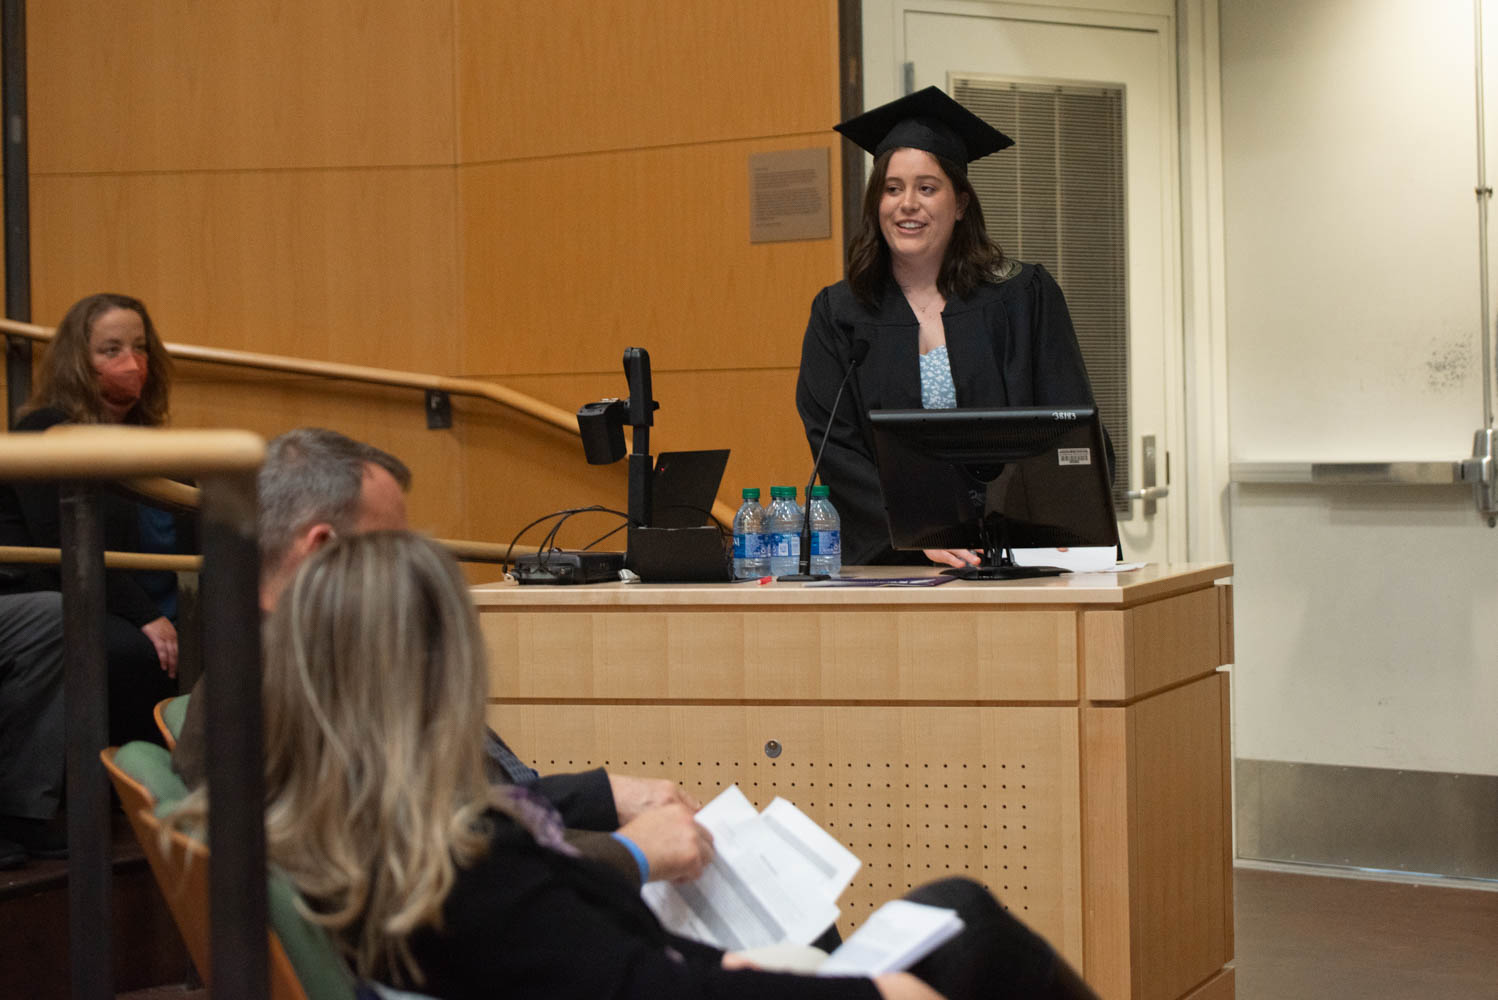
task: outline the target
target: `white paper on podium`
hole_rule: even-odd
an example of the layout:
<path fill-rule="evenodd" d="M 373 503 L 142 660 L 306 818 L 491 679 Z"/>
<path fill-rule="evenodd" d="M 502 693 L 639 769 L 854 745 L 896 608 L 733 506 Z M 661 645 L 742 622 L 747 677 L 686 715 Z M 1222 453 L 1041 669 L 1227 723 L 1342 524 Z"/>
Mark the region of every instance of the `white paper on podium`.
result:
<path fill-rule="evenodd" d="M 839 916 L 836 900 L 862 863 L 791 804 L 779 799 L 760 815 L 737 787 L 732 785 L 699 812 L 696 819 L 713 834 L 715 857 L 699 879 L 681 885 L 652 881 L 641 892 L 667 930 L 732 951 L 783 944 L 806 945 L 819 936 Z"/>
<path fill-rule="evenodd" d="M 1055 566 L 1074 573 L 1120 572 L 1140 568 L 1144 563 L 1116 563 L 1117 549 L 1111 546 L 1097 547 L 1045 548 L 1017 548 L 1012 550 L 1012 557 L 1017 566 Z"/>

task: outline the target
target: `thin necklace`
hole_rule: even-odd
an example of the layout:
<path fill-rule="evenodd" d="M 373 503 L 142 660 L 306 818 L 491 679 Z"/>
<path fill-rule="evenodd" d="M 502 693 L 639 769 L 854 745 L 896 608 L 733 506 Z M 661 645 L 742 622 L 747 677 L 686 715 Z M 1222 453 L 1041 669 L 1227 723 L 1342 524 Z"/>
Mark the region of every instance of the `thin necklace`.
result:
<path fill-rule="evenodd" d="M 917 304 L 910 294 L 903 289 L 907 302 L 918 317 L 924 318 L 937 306 L 944 306 L 944 300 L 939 291 L 928 297 L 924 303 Z"/>

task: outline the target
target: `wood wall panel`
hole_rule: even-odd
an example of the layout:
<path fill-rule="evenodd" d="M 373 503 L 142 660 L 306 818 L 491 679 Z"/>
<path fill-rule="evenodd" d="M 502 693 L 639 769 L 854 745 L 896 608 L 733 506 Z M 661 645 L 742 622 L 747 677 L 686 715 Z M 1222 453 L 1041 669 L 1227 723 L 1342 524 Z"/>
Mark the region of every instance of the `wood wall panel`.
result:
<path fill-rule="evenodd" d="M 454 420 L 462 441 L 461 474 L 455 469 L 451 476 L 453 490 L 469 513 L 465 537 L 507 543 L 520 528 L 533 519 L 560 509 L 598 504 L 623 511 L 627 504 L 625 462 L 609 466 L 587 466 L 578 437 L 480 401 L 454 400 Z M 559 543 L 571 547 L 581 547 L 622 522 L 605 514 L 593 513 L 572 518 Z M 622 532 L 597 547 L 623 551 L 624 541 Z M 530 530 L 521 541 L 536 545 L 547 528 Z"/>
<path fill-rule="evenodd" d="M 835 0 L 767 0 L 751 4 L 671 0 L 556 0 L 540 3 L 458 0 L 460 162 L 469 163 L 804 133 L 822 135 L 838 120 L 838 33 Z"/>
<path fill-rule="evenodd" d="M 743 486 L 759 486 L 766 501 L 771 484 L 805 484 L 812 457 L 794 407 L 795 369 L 656 373 L 653 394 L 661 404 L 651 436 L 652 452 L 729 447 L 731 456 L 718 497 L 728 502 L 736 501 Z M 609 467 L 586 467 L 579 440 L 530 421 L 495 417 L 493 407 L 462 402 L 460 421 L 472 450 L 465 457 L 468 500 L 476 529 L 492 524 L 501 529 L 517 528 L 538 514 L 565 506 L 592 503 L 626 505 L 625 461 Z M 605 374 L 506 377 L 503 383 L 571 411 L 592 400 L 628 395 L 622 371 Z M 617 362 L 622 356 L 622 347 L 607 354 Z"/>
<path fill-rule="evenodd" d="M 831 239 L 750 245 L 747 155 L 760 151 L 823 146 L 837 163 L 830 131 L 824 135 L 680 147 L 460 168 L 466 370 L 502 374 L 616 370 L 619 343 L 647 346 L 658 370 L 798 366 L 801 340 L 814 293 L 841 276 L 841 227 L 835 217 Z M 829 212 L 841 203 L 836 171 L 832 170 Z"/>
<path fill-rule="evenodd" d="M 327 426 L 385 449 L 403 460 L 412 470 L 413 484 L 407 499 L 412 526 L 440 537 L 469 537 L 463 483 L 463 444 L 460 430 L 433 431 L 426 428 L 423 397 L 419 392 L 342 384 L 323 380 L 238 377 L 222 368 L 184 364 L 173 394 L 173 426 L 184 428 L 245 428 L 269 438 L 298 426 Z"/>
<path fill-rule="evenodd" d="M 454 149 L 453 16 L 450 4 L 418 0 L 241 0 L 237 2 L 152 2 L 100 3 L 87 0 L 51 0 L 27 5 L 31 164 L 34 172 L 115 172 L 452 163 Z"/>
<path fill-rule="evenodd" d="M 758 6 L 615 0 L 537 4 L 475 0 L 252 0 L 239 4 L 170 2 L 110 6 L 62 0 L 29 6 L 34 316 L 50 324 L 79 296 L 108 287 L 143 297 L 168 340 L 435 373 L 492 377 L 567 407 L 625 391 L 618 361 L 625 345 L 651 349 L 663 419 L 653 449 L 727 446 L 734 451 L 724 490 L 803 481 L 809 457 L 792 399 L 801 338 L 812 295 L 841 274 L 837 148 L 828 126 L 838 118 L 835 0 L 770 0 Z M 234 420 L 268 435 L 305 422 L 329 425 L 390 447 L 418 469 L 412 515 L 423 528 L 503 541 L 527 519 L 570 502 L 624 502 L 623 468 L 586 467 L 576 439 L 485 403 L 455 401 L 456 428 L 428 439 L 417 407 L 323 382 L 212 373 L 184 381 L 175 406 L 182 427 Z M 748 153 L 816 145 L 829 149 L 833 237 L 818 241 L 748 245 Z M 428 500 L 426 483 L 441 480 L 446 495 Z"/>
<path fill-rule="evenodd" d="M 452 168 L 32 177 L 34 313 L 40 323 L 55 324 L 72 301 L 99 290 L 125 291 L 144 299 L 166 340 L 436 373 L 453 372 L 458 358 L 454 182 Z"/>
<path fill-rule="evenodd" d="M 771 484 L 803 484 L 810 470 L 811 455 L 794 402 L 796 367 L 705 371 L 655 371 L 653 393 L 660 405 L 651 437 L 653 451 L 729 448 L 731 452 L 723 489 L 736 495 L 743 486 L 759 486 L 766 499 Z M 622 372 L 604 374 L 504 377 L 503 383 L 572 411 L 587 402 L 628 393 Z M 609 355 L 622 359 L 622 348 Z"/>

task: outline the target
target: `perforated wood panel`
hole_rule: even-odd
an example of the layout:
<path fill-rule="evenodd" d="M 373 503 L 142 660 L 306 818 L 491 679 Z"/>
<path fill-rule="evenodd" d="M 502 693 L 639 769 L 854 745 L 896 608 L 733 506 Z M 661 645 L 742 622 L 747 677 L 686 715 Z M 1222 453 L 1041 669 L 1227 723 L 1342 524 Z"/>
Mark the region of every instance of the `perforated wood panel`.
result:
<path fill-rule="evenodd" d="M 674 778 L 705 802 L 733 781 L 761 808 L 777 795 L 788 798 L 855 852 L 865 863 L 842 900 L 841 929 L 847 934 L 877 905 L 931 879 L 959 875 L 977 878 L 1074 961 L 1081 958 L 1080 867 L 1076 712 L 1068 708 L 679 706 L 493 705 L 490 720 L 518 751 L 545 772 L 604 767 L 614 772 Z M 779 756 L 770 757 L 769 741 L 779 744 Z"/>

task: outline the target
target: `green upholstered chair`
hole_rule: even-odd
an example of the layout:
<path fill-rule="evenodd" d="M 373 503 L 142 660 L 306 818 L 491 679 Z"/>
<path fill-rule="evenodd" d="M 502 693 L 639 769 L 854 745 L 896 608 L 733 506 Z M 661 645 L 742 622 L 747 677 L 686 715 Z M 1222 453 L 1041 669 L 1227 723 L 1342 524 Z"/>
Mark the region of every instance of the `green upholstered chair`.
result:
<path fill-rule="evenodd" d="M 164 737 L 168 748 L 174 748 L 181 732 L 191 694 L 184 694 L 174 697 L 165 699 L 156 704 L 153 714 L 158 728 Z"/>
<path fill-rule="evenodd" d="M 209 855 L 205 844 L 174 831 L 163 839 L 161 818 L 189 791 L 171 767 L 169 752 L 154 744 L 135 742 L 100 753 L 190 953 L 204 978 L 209 977 L 207 862 Z M 268 891 L 271 992 L 272 1000 L 356 1000 L 355 982 L 324 930 L 305 920 L 296 910 L 294 889 L 285 877 L 272 870 L 268 877 Z"/>

